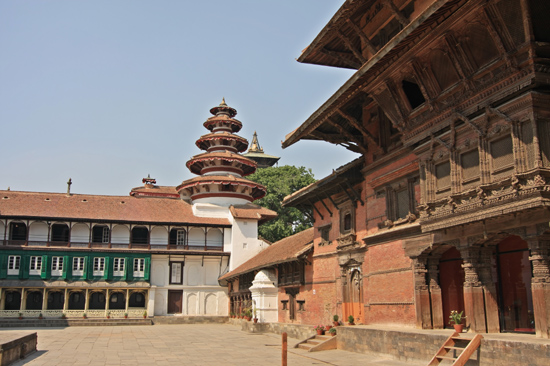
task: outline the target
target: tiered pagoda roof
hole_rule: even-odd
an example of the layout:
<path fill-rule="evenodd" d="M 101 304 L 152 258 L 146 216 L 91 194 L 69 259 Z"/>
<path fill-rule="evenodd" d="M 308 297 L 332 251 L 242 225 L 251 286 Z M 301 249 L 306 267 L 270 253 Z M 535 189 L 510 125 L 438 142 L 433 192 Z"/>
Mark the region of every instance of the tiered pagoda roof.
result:
<path fill-rule="evenodd" d="M 201 136 L 196 142 L 196 146 L 207 152 L 192 157 L 186 164 L 187 168 L 193 173 L 201 176 L 182 182 L 176 189 L 183 198 L 188 198 L 194 202 L 237 204 L 247 203 L 263 197 L 266 192 L 265 187 L 242 177 L 256 172 L 257 167 L 256 162 L 238 154 L 247 150 L 248 144 L 247 140 L 235 134 L 242 128 L 242 123 L 233 117 L 238 113 L 234 108 L 230 107 L 223 100 L 219 106 L 213 107 L 210 111 L 214 116 L 210 118 L 202 125 L 212 133 Z"/>

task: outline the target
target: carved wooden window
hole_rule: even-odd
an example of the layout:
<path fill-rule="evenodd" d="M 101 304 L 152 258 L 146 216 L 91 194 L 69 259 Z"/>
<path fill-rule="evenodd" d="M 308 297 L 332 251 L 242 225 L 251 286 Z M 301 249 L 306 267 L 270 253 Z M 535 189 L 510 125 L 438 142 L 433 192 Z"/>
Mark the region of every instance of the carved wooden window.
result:
<path fill-rule="evenodd" d="M 540 148 L 541 153 L 542 157 L 543 166 L 550 167 L 550 139 L 547 137 L 550 136 L 550 121 L 541 120 L 537 124 Z"/>
<path fill-rule="evenodd" d="M 526 163 L 525 168 L 528 169 L 535 167 L 535 157 L 533 139 L 533 128 L 531 122 L 526 122 L 521 125 L 521 140 L 523 144 L 527 159 Z M 544 139 L 547 140 L 549 139 Z"/>
<path fill-rule="evenodd" d="M 354 210 L 353 206 L 349 206 L 341 209 L 340 212 L 340 233 L 343 234 L 347 234 L 355 231 L 355 219 Z"/>
<path fill-rule="evenodd" d="M 505 137 L 491 142 L 490 147 L 491 154 L 492 160 L 493 173 L 497 173 L 502 170 L 513 166 L 514 161 L 513 152 L 513 144 L 511 136 L 507 136 Z"/>
<path fill-rule="evenodd" d="M 445 52 L 442 50 L 434 50 L 431 55 L 431 69 L 436 80 L 439 86 L 442 91 L 459 81 L 459 77 L 456 71 L 455 67 L 450 58 L 447 52 Z"/>
<path fill-rule="evenodd" d="M 450 166 L 450 162 L 449 161 L 442 163 L 435 166 L 436 187 L 438 191 L 441 191 L 449 189 L 451 185 Z"/>
<path fill-rule="evenodd" d="M 418 180 L 415 178 L 411 178 L 406 181 L 386 188 L 386 199 L 387 219 L 394 221 L 406 218 L 411 213 L 416 213 L 416 206 L 414 190 L 415 184 Z"/>
<path fill-rule="evenodd" d="M 469 59 L 474 65 L 474 67 L 480 68 L 496 58 L 499 54 L 492 38 L 485 26 L 478 24 L 470 24 L 467 29 L 467 33 L 459 40 L 464 44 L 464 49 L 467 54 Z"/>
<path fill-rule="evenodd" d="M 279 286 L 302 285 L 304 284 L 304 262 L 290 262 L 278 265 L 278 282 Z"/>
<path fill-rule="evenodd" d="M 520 2 L 516 0 L 501 0 L 496 5 L 503 20 L 503 23 L 506 27 L 512 39 L 516 45 L 520 45 L 525 41 L 524 26 L 522 17 L 517 15 L 522 13 Z M 539 13 L 544 20 L 543 24 L 547 25 L 547 15 L 543 14 L 550 14 L 550 9 L 547 9 L 546 12 Z M 536 1 L 539 5 L 548 6 L 548 2 L 544 2 Z M 538 12 L 530 6 L 532 15 L 534 15 Z"/>
<path fill-rule="evenodd" d="M 239 290 L 248 290 L 252 285 L 253 279 L 254 281 L 255 273 L 253 272 L 249 272 L 239 276 Z"/>
<path fill-rule="evenodd" d="M 479 178 L 480 174 L 479 161 L 479 152 L 476 148 L 476 150 L 471 151 L 461 154 L 460 158 L 462 171 L 462 175 L 463 183 L 466 183 L 474 179 Z"/>
<path fill-rule="evenodd" d="M 419 86 L 414 82 L 403 80 L 402 85 L 403 90 L 412 110 L 418 107 L 424 103 L 425 99 L 423 95 Z"/>

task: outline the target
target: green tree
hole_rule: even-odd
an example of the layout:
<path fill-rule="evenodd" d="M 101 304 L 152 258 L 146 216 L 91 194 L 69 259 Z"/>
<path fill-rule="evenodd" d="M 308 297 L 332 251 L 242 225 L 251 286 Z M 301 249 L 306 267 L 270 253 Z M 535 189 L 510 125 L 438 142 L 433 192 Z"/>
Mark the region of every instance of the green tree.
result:
<path fill-rule="evenodd" d="M 261 199 L 255 201 L 254 203 L 274 211 L 278 213 L 278 217 L 264 224 L 259 227 L 259 235 L 269 241 L 274 242 L 299 232 L 312 226 L 313 222 L 310 218 L 299 210 L 293 207 L 283 207 L 282 204 L 284 197 L 316 181 L 311 170 L 304 167 L 298 167 L 287 165 L 278 167 L 271 167 L 259 169 L 253 174 L 246 177 L 248 179 L 265 186 L 267 191 L 266 195 Z"/>

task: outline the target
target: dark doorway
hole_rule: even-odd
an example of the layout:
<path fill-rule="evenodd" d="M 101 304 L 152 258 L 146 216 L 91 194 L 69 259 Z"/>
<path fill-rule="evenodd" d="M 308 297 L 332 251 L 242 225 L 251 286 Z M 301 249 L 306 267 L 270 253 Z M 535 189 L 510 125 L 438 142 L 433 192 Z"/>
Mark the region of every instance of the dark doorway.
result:
<path fill-rule="evenodd" d="M 133 307 L 144 308 L 145 306 L 145 294 L 144 294 L 140 292 L 135 292 L 130 295 L 129 302 L 129 307 Z"/>
<path fill-rule="evenodd" d="M 148 244 L 148 229 L 145 227 L 134 227 L 132 230 L 132 238 L 131 242 L 137 244 Z"/>
<path fill-rule="evenodd" d="M 94 310 L 101 310 L 105 309 L 106 301 L 104 292 L 95 292 L 90 294 L 89 303 L 88 308 Z"/>
<path fill-rule="evenodd" d="M 70 293 L 69 297 L 68 308 L 70 310 L 83 310 L 85 307 L 85 295 L 84 293 L 79 291 L 80 292 L 74 292 Z"/>
<path fill-rule="evenodd" d="M 53 224 L 52 226 L 51 237 L 51 241 L 58 242 L 69 242 L 69 229 L 67 225 L 65 224 Z"/>
<path fill-rule="evenodd" d="M 42 310 L 43 297 L 43 293 L 38 291 L 27 292 L 26 305 L 26 310 Z"/>
<path fill-rule="evenodd" d="M 64 301 L 64 293 L 62 292 L 51 292 L 48 294 L 47 305 L 47 309 L 50 310 L 61 310 L 63 309 Z"/>
<path fill-rule="evenodd" d="M 445 252 L 440 259 L 439 266 L 439 282 L 441 290 L 443 314 L 443 320 L 445 325 L 448 325 L 449 317 L 453 309 L 459 312 L 459 313 L 464 311 L 464 296 L 463 287 L 465 276 L 462 266 L 463 262 L 460 253 L 454 246 Z"/>
<path fill-rule="evenodd" d="M 27 238 L 27 228 L 25 224 L 24 223 L 16 222 L 11 222 L 10 225 L 10 235 L 9 239 L 12 240 L 18 240 L 25 241 Z"/>
<path fill-rule="evenodd" d="M 7 291 L 5 294 L 5 303 L 4 310 L 20 310 L 21 308 L 21 293 L 17 291 Z"/>
<path fill-rule="evenodd" d="M 92 242 L 97 243 L 108 243 L 109 241 L 109 228 L 105 225 L 97 225 L 93 227 L 92 238 Z"/>
<path fill-rule="evenodd" d="M 168 294 L 168 313 L 171 314 L 182 313 L 182 300 L 183 292 L 181 291 L 169 291 Z"/>
<path fill-rule="evenodd" d="M 517 236 L 512 236 L 502 241 L 497 247 L 497 259 L 499 302 L 500 322 L 501 330 L 505 332 L 526 332 L 535 333 L 533 306 L 531 287 L 532 272 L 527 243 Z"/>
<path fill-rule="evenodd" d="M 123 293 L 121 292 L 115 292 L 117 293 L 113 293 L 110 295 L 109 304 L 109 309 L 118 310 L 122 310 L 126 308 L 125 297 Z"/>

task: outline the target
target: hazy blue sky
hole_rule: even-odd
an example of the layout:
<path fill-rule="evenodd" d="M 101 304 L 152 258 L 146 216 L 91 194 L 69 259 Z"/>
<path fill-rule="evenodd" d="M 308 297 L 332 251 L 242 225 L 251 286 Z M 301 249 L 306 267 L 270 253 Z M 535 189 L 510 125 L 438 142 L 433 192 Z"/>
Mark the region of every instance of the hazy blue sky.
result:
<path fill-rule="evenodd" d="M 209 110 L 225 97 L 228 104 L 236 109 L 244 127 L 239 134 L 250 141 L 255 130 L 266 153 L 281 156 L 280 164 L 311 167 L 317 180 L 357 156 L 342 147 L 322 142 L 300 142 L 284 150 L 280 147 L 284 136 L 299 126 L 353 74 L 348 70 L 298 63 L 295 59 L 314 38 L 341 5 L 344 0 L 289 0 L 269 1 L 105 0 L 76 1 L 72 0 L 1 0 L 0 5 L 0 86 L 1 160 L 0 189 L 58 192 L 66 192 L 66 182 L 71 176 L 73 193 L 125 195 L 149 173 L 161 185 L 176 185 L 193 176 L 184 165 L 187 159 L 202 152 L 195 145 L 196 138 L 208 132 L 201 124 L 210 116 Z"/>

